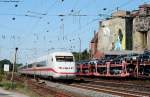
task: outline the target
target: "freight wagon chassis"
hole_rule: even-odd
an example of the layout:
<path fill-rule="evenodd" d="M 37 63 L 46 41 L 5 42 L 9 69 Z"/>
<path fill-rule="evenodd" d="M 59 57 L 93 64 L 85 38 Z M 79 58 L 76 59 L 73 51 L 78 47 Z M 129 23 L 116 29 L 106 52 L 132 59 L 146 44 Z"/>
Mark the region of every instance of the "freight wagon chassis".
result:
<path fill-rule="evenodd" d="M 132 61 L 129 63 L 128 64 L 127 69 L 128 67 L 128 72 L 129 72 L 131 77 L 138 78 L 146 78 L 150 79 L 150 60 L 146 60 L 148 61 Z"/>
<path fill-rule="evenodd" d="M 94 77 L 92 76 L 99 77 L 103 77 L 120 78 L 125 78 L 129 77 L 136 78 L 150 78 L 150 61 L 146 61 L 140 62 L 137 60 L 135 61 L 129 61 L 131 62 L 124 61 L 118 62 L 120 63 L 107 62 L 104 64 L 78 64 L 77 67 L 77 75 L 80 76 L 85 76 Z"/>

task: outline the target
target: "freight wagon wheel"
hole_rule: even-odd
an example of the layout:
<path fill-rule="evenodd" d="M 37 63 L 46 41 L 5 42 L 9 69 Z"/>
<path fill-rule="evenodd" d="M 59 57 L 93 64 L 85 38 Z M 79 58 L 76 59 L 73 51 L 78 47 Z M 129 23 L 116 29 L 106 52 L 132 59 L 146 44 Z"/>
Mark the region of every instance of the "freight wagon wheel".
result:
<path fill-rule="evenodd" d="M 39 81 L 39 77 L 36 77 L 35 79 L 38 83 Z"/>
<path fill-rule="evenodd" d="M 84 78 L 80 78 L 79 80 L 80 82 L 84 82 L 85 81 Z"/>

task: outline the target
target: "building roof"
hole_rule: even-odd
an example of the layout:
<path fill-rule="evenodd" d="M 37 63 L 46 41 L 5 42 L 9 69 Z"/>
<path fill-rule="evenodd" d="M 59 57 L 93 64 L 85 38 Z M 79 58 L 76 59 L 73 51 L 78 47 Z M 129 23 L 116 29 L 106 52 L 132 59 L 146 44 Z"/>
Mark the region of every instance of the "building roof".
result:
<path fill-rule="evenodd" d="M 148 8 L 149 7 L 150 9 L 150 4 L 142 4 L 144 5 L 140 5 L 139 8 Z"/>
<path fill-rule="evenodd" d="M 131 16 L 134 17 L 139 15 L 139 10 L 134 10 L 131 12 Z"/>
<path fill-rule="evenodd" d="M 112 17 L 124 17 L 129 14 L 131 13 L 129 11 L 119 10 L 117 11 L 112 13 Z"/>

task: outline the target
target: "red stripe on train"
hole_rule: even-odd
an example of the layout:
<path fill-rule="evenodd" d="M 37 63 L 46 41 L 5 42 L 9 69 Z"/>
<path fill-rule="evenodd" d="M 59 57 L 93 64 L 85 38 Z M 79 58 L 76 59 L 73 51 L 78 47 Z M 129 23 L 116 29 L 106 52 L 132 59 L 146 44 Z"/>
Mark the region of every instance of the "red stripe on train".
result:
<path fill-rule="evenodd" d="M 38 68 L 34 69 L 24 69 L 21 71 L 51 71 L 55 73 L 64 74 L 75 74 L 77 73 L 67 72 L 58 72 L 51 68 L 42 68 L 36 69 Z"/>

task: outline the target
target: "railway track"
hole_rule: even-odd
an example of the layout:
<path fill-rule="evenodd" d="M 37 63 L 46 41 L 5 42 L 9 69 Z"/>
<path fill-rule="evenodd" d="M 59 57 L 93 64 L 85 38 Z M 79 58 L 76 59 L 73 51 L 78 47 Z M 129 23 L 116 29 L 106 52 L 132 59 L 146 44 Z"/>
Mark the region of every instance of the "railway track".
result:
<path fill-rule="evenodd" d="M 78 81 L 80 80 L 75 81 L 71 84 L 69 84 L 61 82 L 54 82 L 56 83 L 79 88 L 86 89 L 99 92 L 101 93 L 105 93 L 115 95 L 126 97 L 150 97 L 150 89 L 149 85 L 144 84 L 144 82 L 140 84 L 137 84 L 137 82 L 131 81 L 127 82 L 125 81 L 121 82 L 118 80 L 119 81 L 107 80 L 95 80 L 87 79 L 84 81 Z M 51 94 L 55 96 L 53 97 L 79 97 L 79 95 L 77 96 L 76 96 L 71 93 L 67 93 L 54 88 L 55 87 L 51 87 L 47 84 L 39 84 L 36 82 L 29 81 L 30 88 L 38 94 L 44 97 L 46 97 L 42 95 L 47 95 Z M 50 82 L 47 80 L 43 80 L 42 78 L 42 81 L 46 82 Z M 80 97 L 83 97 L 81 95 Z"/>
<path fill-rule="evenodd" d="M 84 79 L 84 81 L 95 84 L 100 84 L 111 85 L 112 84 L 117 86 L 117 87 L 121 85 L 127 86 L 130 87 L 136 87 L 141 88 L 142 87 L 146 89 L 146 88 L 149 89 L 150 92 L 150 81 L 147 82 L 143 80 L 144 81 L 134 80 L 127 80 L 129 81 L 125 80 L 106 80 L 102 79 L 104 80 L 100 79 L 102 80 L 98 79 Z"/>
<path fill-rule="evenodd" d="M 71 84 L 66 84 L 70 86 L 84 89 L 91 90 L 99 92 L 107 93 L 109 94 L 121 96 L 126 97 L 150 97 L 150 87 L 148 86 L 147 86 L 140 84 L 138 85 L 134 83 L 130 83 L 132 82 L 128 83 L 127 82 L 125 83 L 120 83 L 122 82 L 116 83 L 119 81 L 115 82 L 112 81 L 110 83 L 109 80 L 105 81 L 94 81 L 96 80 L 91 81 L 87 80 L 89 81 L 80 82 L 78 81 Z M 62 84 L 63 84 L 65 83 L 59 82 L 57 83 Z M 145 90 L 147 91 L 144 91 Z"/>
<path fill-rule="evenodd" d="M 85 83 L 80 83 L 82 84 L 71 84 L 70 86 L 81 88 L 86 89 L 94 90 L 95 91 L 109 93 L 115 95 L 126 97 L 150 97 L 150 93 L 145 92 L 135 91 L 123 89 L 116 88 L 112 87 L 104 86 L 89 84 Z"/>
<path fill-rule="evenodd" d="M 71 94 L 59 89 L 52 87 L 46 85 L 45 82 L 46 81 L 40 80 L 42 81 L 37 81 L 31 78 L 19 77 L 15 76 L 15 81 L 18 82 L 25 83 L 28 88 L 33 91 L 41 97 L 78 97 L 78 96 Z"/>
<path fill-rule="evenodd" d="M 148 82 L 144 81 L 134 80 L 128 80 L 130 81 L 124 80 L 106 80 L 102 79 L 104 80 L 96 79 L 84 78 L 84 81 L 87 83 L 76 83 L 71 85 L 74 86 L 83 88 L 92 89 L 98 91 L 107 92 L 113 94 L 119 94 L 119 95 L 128 97 L 131 96 L 135 97 L 139 97 L 143 96 L 150 97 L 150 87 L 149 82 L 150 84 L 149 80 Z"/>
<path fill-rule="evenodd" d="M 44 83 L 39 84 L 35 82 L 31 81 L 29 81 L 28 83 L 30 90 L 31 88 L 34 92 L 38 93 L 41 97 L 52 97 L 49 95 L 53 95 L 55 97 L 76 97 L 70 94 L 66 93 L 63 91 L 53 88 L 50 87 L 45 85 Z"/>

